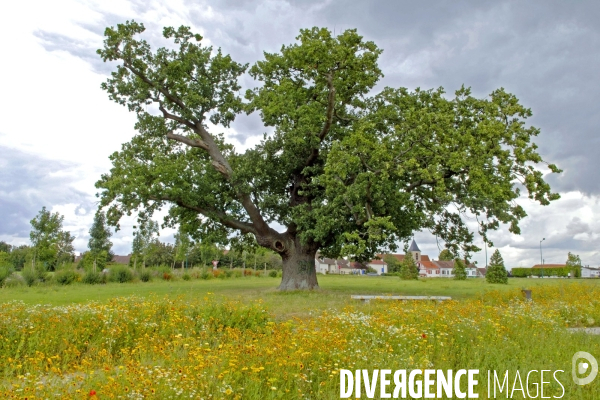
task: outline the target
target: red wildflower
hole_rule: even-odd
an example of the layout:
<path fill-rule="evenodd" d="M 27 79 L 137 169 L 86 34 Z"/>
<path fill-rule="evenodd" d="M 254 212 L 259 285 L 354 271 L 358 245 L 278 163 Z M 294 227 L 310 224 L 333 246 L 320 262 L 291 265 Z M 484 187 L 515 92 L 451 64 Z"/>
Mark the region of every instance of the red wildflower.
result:
<path fill-rule="evenodd" d="M 421 335 L 423 339 L 427 338 L 427 335 L 424 333 Z"/>
<path fill-rule="evenodd" d="M 94 390 L 90 390 L 89 395 L 90 396 L 94 396 L 98 393 Z"/>

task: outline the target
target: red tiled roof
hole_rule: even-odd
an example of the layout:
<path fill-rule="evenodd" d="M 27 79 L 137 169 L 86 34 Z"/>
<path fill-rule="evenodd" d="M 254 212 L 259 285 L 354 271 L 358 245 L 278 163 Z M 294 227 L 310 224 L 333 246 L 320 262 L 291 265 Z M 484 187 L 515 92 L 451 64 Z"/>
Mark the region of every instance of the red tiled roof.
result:
<path fill-rule="evenodd" d="M 400 262 L 402 262 L 404 258 L 404 254 L 377 254 L 377 257 L 381 259 L 384 259 L 384 257 L 389 255 L 394 257 Z"/>
<path fill-rule="evenodd" d="M 428 260 L 426 261 L 421 261 L 420 263 L 423 267 L 427 269 L 434 270 L 440 269 L 439 266 L 436 265 L 432 262 Z"/>
<path fill-rule="evenodd" d="M 440 260 L 436 260 L 432 262 L 434 263 L 440 267 L 443 268 L 448 268 L 453 269 L 454 267 L 454 260 L 444 261 Z M 475 264 L 471 263 L 467 265 L 466 264 L 466 268 L 477 268 Z"/>
<path fill-rule="evenodd" d="M 112 261 L 113 262 L 117 264 L 123 264 L 128 265 L 130 261 L 131 255 L 124 256 L 118 255 L 114 255 Z"/>
<path fill-rule="evenodd" d="M 438 267 L 442 268 L 446 268 L 453 269 L 454 267 L 454 261 L 450 261 L 436 260 L 432 262 L 438 266 Z"/>
<path fill-rule="evenodd" d="M 386 263 L 382 260 L 372 260 L 367 264 L 383 265 L 387 265 L 387 263 Z"/>
<path fill-rule="evenodd" d="M 350 268 L 359 269 L 366 269 L 366 268 L 362 263 L 356 262 L 351 262 L 350 264 Z"/>

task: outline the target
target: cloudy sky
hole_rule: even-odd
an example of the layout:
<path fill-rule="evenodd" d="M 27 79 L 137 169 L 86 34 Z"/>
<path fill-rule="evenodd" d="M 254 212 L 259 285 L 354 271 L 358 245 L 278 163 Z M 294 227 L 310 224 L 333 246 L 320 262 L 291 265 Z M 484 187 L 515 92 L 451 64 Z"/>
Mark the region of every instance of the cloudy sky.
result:
<path fill-rule="evenodd" d="M 3 56 L 0 65 L 0 239 L 13 244 L 28 243 L 29 222 L 43 206 L 65 215 L 65 227 L 75 235 L 77 252 L 85 250 L 96 203 L 94 182 L 111 167 L 107 157 L 133 136 L 134 116 L 110 101 L 99 87 L 111 70 L 94 52 L 102 45 L 104 28 L 131 19 L 145 23 L 150 41 L 158 40 L 163 26 L 188 25 L 204 36 L 206 42 L 222 49 L 238 61 L 252 63 L 260 59 L 263 51 L 277 51 L 282 44 L 291 44 L 299 29 L 321 25 L 337 32 L 353 27 L 384 50 L 379 64 L 385 75 L 380 86 L 435 88 L 441 86 L 451 93 L 465 83 L 478 96 L 484 96 L 500 86 L 515 94 L 535 114 L 529 122 L 542 130 L 536 142 L 544 159 L 557 164 L 565 173 L 547 178 L 563 198 L 544 208 L 524 198 L 521 202 L 529 215 L 522 223 L 522 235 L 515 236 L 502 229 L 491 236 L 495 246 L 500 249 L 508 266 L 527 266 L 540 261 L 540 241 L 543 237 L 543 257 L 546 263 L 563 263 L 569 251 L 580 255 L 584 264 L 600 266 L 600 178 L 598 173 L 600 110 L 600 3 L 591 1 L 566 2 L 562 1 L 402 1 L 392 0 L 372 2 L 359 0 L 305 1 L 214 0 L 210 1 L 96 0 L 27 0 L 0 4 L 0 47 Z M 228 134 L 239 150 L 253 145 L 264 131 L 259 118 L 240 116 Z M 117 255 L 130 251 L 133 221 L 125 221 L 122 230 L 113 237 Z M 438 244 L 427 232 L 419 232 L 415 237 L 424 253 L 437 258 Z M 172 231 L 162 231 L 162 240 L 172 240 Z M 483 251 L 474 258 L 481 264 L 486 263 Z M 247 76 L 242 82 L 247 88 L 254 85 Z"/>

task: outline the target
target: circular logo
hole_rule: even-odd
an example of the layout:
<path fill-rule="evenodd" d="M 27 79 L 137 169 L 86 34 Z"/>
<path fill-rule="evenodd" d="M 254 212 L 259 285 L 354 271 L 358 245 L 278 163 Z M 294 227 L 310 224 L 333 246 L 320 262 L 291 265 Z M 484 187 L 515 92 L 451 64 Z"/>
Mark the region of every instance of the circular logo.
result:
<path fill-rule="evenodd" d="M 581 351 L 575 353 L 572 359 L 572 375 L 574 383 L 578 385 L 586 385 L 592 382 L 596 377 L 598 373 L 598 361 L 589 353 Z M 583 378 L 579 378 L 579 375 L 583 375 L 587 373 L 590 374 Z M 584 358 L 587 361 L 583 361 Z"/>

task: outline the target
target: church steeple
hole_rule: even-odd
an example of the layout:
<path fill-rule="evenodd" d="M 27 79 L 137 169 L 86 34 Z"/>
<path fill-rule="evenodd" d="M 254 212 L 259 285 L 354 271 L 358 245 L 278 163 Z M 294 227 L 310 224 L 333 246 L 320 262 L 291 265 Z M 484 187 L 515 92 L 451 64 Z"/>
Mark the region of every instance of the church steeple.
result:
<path fill-rule="evenodd" d="M 421 251 L 416 243 L 414 239 L 413 239 L 410 247 L 409 250 L 412 254 L 415 261 L 420 262 L 421 258 Z"/>

